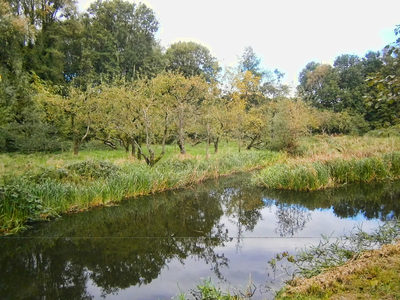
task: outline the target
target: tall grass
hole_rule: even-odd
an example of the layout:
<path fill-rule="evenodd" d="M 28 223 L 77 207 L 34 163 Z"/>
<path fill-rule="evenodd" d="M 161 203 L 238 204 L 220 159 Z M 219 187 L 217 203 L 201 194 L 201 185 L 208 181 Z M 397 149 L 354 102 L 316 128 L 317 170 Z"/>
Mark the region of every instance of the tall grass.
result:
<path fill-rule="evenodd" d="M 209 159 L 186 159 L 172 158 L 161 162 L 154 167 L 150 167 L 141 162 L 126 163 L 118 167 L 108 162 L 89 160 L 77 163 L 58 169 L 51 168 L 43 171 L 39 174 L 25 176 L 7 177 L 7 180 L 3 180 L 3 187 L 0 186 L 0 229 L 7 233 L 14 229 L 21 229 L 27 221 L 40 219 L 71 211 L 78 211 L 87 209 L 94 206 L 105 205 L 122 200 L 127 197 L 133 197 L 182 187 L 208 179 L 262 167 L 272 164 L 280 158 L 282 154 L 266 151 L 245 151 L 247 152 L 216 155 Z M 32 203 L 26 203 L 25 199 L 32 199 Z"/>
<path fill-rule="evenodd" d="M 355 158 L 347 160 L 342 158 L 336 158 L 332 160 L 311 163 L 303 162 L 299 164 L 292 163 L 278 164 L 263 170 L 253 177 L 253 182 L 258 185 L 270 188 L 285 189 L 290 189 L 298 191 L 311 190 L 315 190 L 356 182 L 370 182 L 373 180 L 394 179 L 400 177 L 400 152 L 393 152 L 393 153 L 359 159 Z"/>

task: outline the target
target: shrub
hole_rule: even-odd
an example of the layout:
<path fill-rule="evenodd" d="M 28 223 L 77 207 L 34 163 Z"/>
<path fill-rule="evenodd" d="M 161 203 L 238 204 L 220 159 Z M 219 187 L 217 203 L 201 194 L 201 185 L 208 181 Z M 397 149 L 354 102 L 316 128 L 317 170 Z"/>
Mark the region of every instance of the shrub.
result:
<path fill-rule="evenodd" d="M 119 167 L 109 162 L 89 159 L 83 162 L 77 163 L 67 166 L 67 170 L 87 179 L 93 179 L 106 178 L 118 172 L 120 169 Z"/>

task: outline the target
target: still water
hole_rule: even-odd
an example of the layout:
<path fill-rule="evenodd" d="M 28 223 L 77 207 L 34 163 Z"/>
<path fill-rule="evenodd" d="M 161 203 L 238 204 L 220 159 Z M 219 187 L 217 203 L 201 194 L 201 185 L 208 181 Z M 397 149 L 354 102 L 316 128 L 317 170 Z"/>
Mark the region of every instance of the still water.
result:
<path fill-rule="evenodd" d="M 318 243 L 322 234 L 336 236 L 346 233 L 356 226 L 362 226 L 363 230 L 368 231 L 385 221 L 400 216 L 400 181 L 351 186 L 313 193 L 269 190 L 250 186 L 249 173 L 208 182 L 184 189 L 129 200 L 117 206 L 101 208 L 82 213 L 66 215 L 52 222 L 37 225 L 30 231 L 19 236 L 0 238 L 0 299 L 171 299 L 180 292 L 188 292 L 203 278 L 211 278 L 215 284 L 234 293 L 236 288 L 244 290 L 249 280 L 249 273 L 256 289 L 253 299 L 273 299 L 272 292 L 267 290 L 266 283 L 276 289 L 280 287 L 284 278 L 273 278 L 267 263 L 276 253 L 284 251 L 292 252 L 307 245 Z"/>

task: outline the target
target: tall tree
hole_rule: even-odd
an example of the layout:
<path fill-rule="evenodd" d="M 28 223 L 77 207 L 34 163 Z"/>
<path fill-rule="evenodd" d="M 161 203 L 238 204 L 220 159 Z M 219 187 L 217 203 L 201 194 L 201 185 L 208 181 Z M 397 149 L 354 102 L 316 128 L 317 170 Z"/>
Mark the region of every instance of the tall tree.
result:
<path fill-rule="evenodd" d="M 215 81 L 221 69 L 216 58 L 213 56 L 208 48 L 195 42 L 178 42 L 171 45 L 166 52 L 166 56 L 169 62 L 168 70 L 181 72 L 185 77 L 198 76 L 203 76 L 207 82 Z"/>
<path fill-rule="evenodd" d="M 325 64 L 317 64 L 313 62 L 307 65 L 300 74 L 300 84 L 298 88 L 298 91 L 302 98 L 316 108 L 324 109 L 338 110 L 338 108 L 340 89 L 338 85 L 339 78 L 332 66 Z"/>
<path fill-rule="evenodd" d="M 153 11 L 144 4 L 137 4 L 122 0 L 104 1 L 98 0 L 91 4 L 84 18 L 85 30 L 85 43 L 84 47 L 88 54 L 87 56 L 90 60 L 90 64 L 96 74 L 103 74 L 111 76 L 123 76 L 128 79 L 135 78 L 141 74 L 140 70 L 145 68 L 145 59 L 153 55 L 153 50 L 156 45 L 154 36 L 158 29 L 158 22 Z"/>
<path fill-rule="evenodd" d="M 358 113 L 362 114 L 366 113 L 363 97 L 367 89 L 365 82 L 365 74 L 364 65 L 361 59 L 356 55 L 343 54 L 337 57 L 334 62 L 334 68 L 338 75 L 338 85 L 340 92 L 337 98 L 338 102 L 335 106 L 336 111 L 341 111 L 345 109 L 350 109 Z"/>
<path fill-rule="evenodd" d="M 281 80 L 285 74 L 277 69 L 273 72 L 269 70 L 262 68 L 261 63 L 261 58 L 258 57 L 251 46 L 245 48 L 244 53 L 239 58 L 238 73 L 243 73 L 250 72 L 256 77 L 260 78 L 260 91 L 263 95 L 265 99 L 270 99 L 282 96 L 286 96 L 289 92 L 289 87 L 281 82 Z"/>
<path fill-rule="evenodd" d="M 392 126 L 400 123 L 400 51 L 400 37 L 395 42 L 390 45 L 386 46 L 383 56 L 383 64 L 380 70 L 375 73 L 370 73 L 367 79 L 368 84 L 371 90 L 365 98 L 365 102 L 368 109 L 368 118 L 372 123 L 374 127 L 378 128 Z M 400 35 L 400 25 L 397 25 L 395 29 L 395 34 Z"/>

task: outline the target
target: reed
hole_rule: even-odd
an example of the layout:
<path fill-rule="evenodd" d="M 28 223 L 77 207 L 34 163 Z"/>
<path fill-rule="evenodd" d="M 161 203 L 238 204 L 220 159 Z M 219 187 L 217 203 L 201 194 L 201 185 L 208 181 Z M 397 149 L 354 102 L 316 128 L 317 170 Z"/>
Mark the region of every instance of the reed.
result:
<path fill-rule="evenodd" d="M 270 188 L 283 189 L 289 189 L 298 191 L 315 190 L 356 182 L 370 182 L 374 180 L 394 179 L 400 177 L 400 152 L 394 152 L 392 153 L 372 157 L 347 159 L 337 158 L 320 162 L 302 162 L 296 165 L 291 161 L 281 164 L 277 164 L 263 170 L 259 173 L 253 176 L 253 183 Z"/>
<path fill-rule="evenodd" d="M 196 159 L 192 158 L 187 159 L 173 158 L 161 162 L 154 167 L 150 167 L 141 162 L 127 163 L 117 166 L 108 162 L 90 159 L 74 163 L 59 169 L 53 168 L 42 169 L 41 173 L 18 176 L 7 176 L 0 188 L 0 229 L 5 233 L 13 232 L 23 228 L 28 221 L 52 217 L 70 211 L 82 211 L 94 206 L 105 205 L 127 198 L 179 188 L 205 180 L 234 173 L 247 171 L 257 168 L 261 168 L 274 163 L 283 155 L 267 151 L 247 151 L 242 153 L 216 155 L 209 159 L 203 158 Z M 33 199 L 28 204 L 22 199 Z"/>

